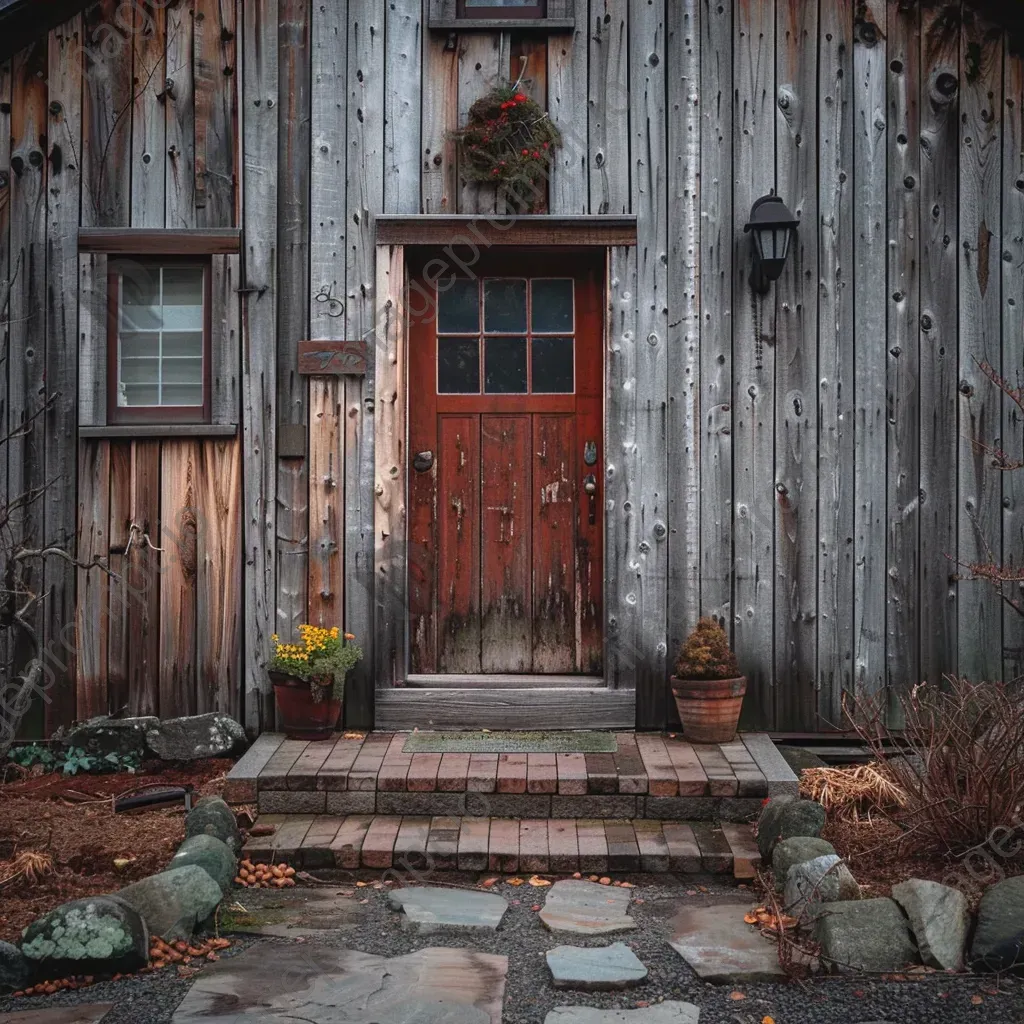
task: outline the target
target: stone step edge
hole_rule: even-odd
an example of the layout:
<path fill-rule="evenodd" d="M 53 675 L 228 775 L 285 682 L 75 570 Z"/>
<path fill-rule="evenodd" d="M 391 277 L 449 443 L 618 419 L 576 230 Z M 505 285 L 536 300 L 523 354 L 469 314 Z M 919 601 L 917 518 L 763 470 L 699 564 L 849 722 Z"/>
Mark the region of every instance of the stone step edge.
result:
<path fill-rule="evenodd" d="M 506 874 L 529 873 L 552 874 L 627 872 L 731 875 L 738 880 L 754 879 L 761 862 L 751 825 L 723 822 L 640 819 L 534 819 L 377 815 L 272 815 L 261 815 L 257 824 L 275 826 L 274 834 L 249 837 L 242 856 L 256 862 L 287 863 L 296 868 L 414 872 L 476 871 Z"/>

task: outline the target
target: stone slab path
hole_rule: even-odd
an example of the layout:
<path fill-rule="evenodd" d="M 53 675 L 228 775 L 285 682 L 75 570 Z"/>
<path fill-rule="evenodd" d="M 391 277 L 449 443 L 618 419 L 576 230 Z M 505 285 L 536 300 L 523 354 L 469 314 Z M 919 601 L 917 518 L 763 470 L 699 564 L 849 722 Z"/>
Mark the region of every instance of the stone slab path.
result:
<path fill-rule="evenodd" d="M 539 915 L 542 922 L 550 931 L 586 935 L 598 935 L 633 929 L 635 925 L 634 919 L 628 915 L 631 890 L 613 887 L 582 880 L 562 880 L 555 883 L 548 893 L 544 906 Z"/>
<path fill-rule="evenodd" d="M 114 1005 L 110 1003 L 84 1005 L 75 1007 L 60 1007 L 11 1013 L 0 1013 L 0 1024 L 97 1024 Z"/>
<path fill-rule="evenodd" d="M 776 946 L 764 938 L 756 928 L 745 923 L 744 916 L 751 908 L 748 903 L 725 903 L 706 907 L 682 908 L 673 920 L 670 944 L 702 979 L 718 983 L 742 984 L 784 978 L 784 973 L 779 963 Z"/>
<path fill-rule="evenodd" d="M 688 1003 L 676 1001 L 667 1001 L 655 1006 L 632 1010 L 605 1010 L 588 1007 L 557 1007 L 545 1017 L 544 1024 L 699 1024 L 699 1011 L 697 1007 Z"/>
<path fill-rule="evenodd" d="M 250 838 L 243 855 L 256 862 L 286 862 L 298 868 L 382 869 L 563 873 L 652 872 L 727 874 L 748 879 L 760 863 L 750 824 L 717 825 L 712 822 L 640 819 L 563 819 L 368 814 L 332 815 L 294 814 L 260 814 L 258 823 L 273 829 L 271 834 Z"/>
<path fill-rule="evenodd" d="M 229 902 L 222 906 L 218 920 L 220 931 L 229 934 L 250 934 L 288 938 L 347 932 L 359 926 L 365 917 L 364 908 L 351 897 L 341 896 L 330 890 L 300 888 L 289 892 L 288 899 L 281 899 L 274 904 L 249 910 L 239 902 Z"/>
<path fill-rule="evenodd" d="M 409 886 L 390 893 L 390 903 L 395 909 L 403 910 L 405 915 L 404 926 L 421 933 L 428 933 L 443 927 L 452 927 L 467 931 L 495 931 L 509 906 L 499 895 L 440 887 Z"/>
<path fill-rule="evenodd" d="M 647 975 L 647 969 L 628 946 L 620 942 L 602 947 L 582 947 L 563 945 L 546 952 L 547 963 L 552 975 L 552 981 L 555 988 L 566 988 L 587 991 L 607 991 L 627 988 L 640 983 Z"/>
<path fill-rule="evenodd" d="M 306 946 L 277 946 L 269 960 L 266 951 L 255 947 L 204 970 L 175 1012 L 171 1024 L 291 1024 L 299 1019 L 319 1024 L 465 1024 L 500 1024 L 507 968 L 507 958 L 463 949 L 429 947 L 409 954 L 389 958 L 343 949 Z"/>

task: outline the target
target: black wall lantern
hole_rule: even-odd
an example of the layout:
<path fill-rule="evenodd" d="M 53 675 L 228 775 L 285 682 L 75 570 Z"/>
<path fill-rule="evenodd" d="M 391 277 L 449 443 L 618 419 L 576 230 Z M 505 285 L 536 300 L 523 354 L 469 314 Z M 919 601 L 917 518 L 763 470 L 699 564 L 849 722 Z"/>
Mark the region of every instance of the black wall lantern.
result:
<path fill-rule="evenodd" d="M 751 210 L 750 220 L 744 227 L 744 232 L 751 232 L 754 260 L 750 281 L 752 287 L 757 294 L 765 294 L 769 289 L 771 283 L 780 277 L 788 254 L 791 242 L 799 222 L 777 195 L 766 195 L 756 200 Z"/>

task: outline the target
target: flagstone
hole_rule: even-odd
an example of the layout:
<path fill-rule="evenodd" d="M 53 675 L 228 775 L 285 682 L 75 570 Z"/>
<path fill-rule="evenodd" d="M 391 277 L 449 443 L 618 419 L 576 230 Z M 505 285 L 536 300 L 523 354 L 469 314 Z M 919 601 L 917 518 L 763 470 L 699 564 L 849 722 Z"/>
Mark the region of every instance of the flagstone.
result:
<path fill-rule="evenodd" d="M 548 951 L 546 957 L 555 988 L 568 988 L 592 991 L 623 989 L 640 983 L 647 975 L 647 969 L 626 944 L 618 942 L 604 947 L 580 947 L 563 945 Z"/>
<path fill-rule="evenodd" d="M 402 926 L 423 933 L 427 933 L 442 927 L 451 927 L 463 929 L 492 931 L 496 930 L 507 908 L 507 902 L 500 895 L 439 887 L 421 886 L 410 886 L 389 893 L 391 908 L 403 910 L 406 914 Z"/>
<path fill-rule="evenodd" d="M 777 947 L 743 920 L 750 907 L 749 903 L 730 903 L 706 907 L 683 907 L 673 919 L 671 945 L 704 981 L 739 984 L 771 980 L 785 975 L 778 961 Z"/>
<path fill-rule="evenodd" d="M 631 1010 L 611 1009 L 607 1010 L 584 1006 L 574 1007 L 557 1007 L 545 1017 L 544 1024 L 698 1024 L 700 1011 L 695 1005 L 676 1001 L 666 1001 L 649 1007 Z"/>
<path fill-rule="evenodd" d="M 114 1007 L 112 1003 L 82 1005 L 74 1007 L 55 1007 L 8 1013 L 0 1013 L 0 1024 L 96 1024 Z"/>
<path fill-rule="evenodd" d="M 463 949 L 429 947 L 407 955 L 391 958 L 307 943 L 278 945 L 269 961 L 265 948 L 257 946 L 205 968 L 175 1012 L 170 1024 L 292 1024 L 299 1019 L 320 1024 L 479 1024 L 501 1024 L 501 1010 L 508 967 L 507 958 Z"/>
<path fill-rule="evenodd" d="M 635 922 L 628 914 L 630 889 L 601 885 L 590 881 L 563 880 L 555 883 L 547 894 L 545 905 L 539 915 L 542 921 L 551 931 L 590 935 L 603 934 L 635 928 Z"/>
<path fill-rule="evenodd" d="M 313 936 L 328 932 L 350 931 L 359 925 L 367 910 L 355 897 L 342 896 L 332 890 L 326 891 L 303 888 L 276 891 L 262 905 L 255 899 L 247 899 L 245 910 L 239 902 L 222 907 L 218 919 L 222 932 L 284 937 Z"/>

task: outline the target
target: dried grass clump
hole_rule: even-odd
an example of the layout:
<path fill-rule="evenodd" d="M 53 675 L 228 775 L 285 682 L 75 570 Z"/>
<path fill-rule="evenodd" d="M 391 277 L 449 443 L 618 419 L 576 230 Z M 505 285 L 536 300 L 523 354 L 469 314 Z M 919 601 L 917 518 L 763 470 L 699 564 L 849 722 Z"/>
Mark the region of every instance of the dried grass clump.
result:
<path fill-rule="evenodd" d="M 53 858 L 48 854 L 31 851 L 24 851 L 16 856 L 11 865 L 11 873 L 0 880 L 0 888 L 4 887 L 19 879 L 23 879 L 30 886 L 38 883 L 42 877 L 54 874 Z"/>
<path fill-rule="evenodd" d="M 800 785 L 801 794 L 822 804 L 831 819 L 858 822 L 871 816 L 872 812 L 884 812 L 905 807 L 907 794 L 893 778 L 885 765 L 874 762 L 869 764 L 846 767 L 821 767 L 805 769 L 801 774 Z"/>
<path fill-rule="evenodd" d="M 1017 684 L 977 683 L 948 676 L 941 687 L 922 683 L 900 698 L 905 725 L 901 731 L 890 729 L 885 723 L 883 697 L 870 710 L 870 715 L 847 713 L 859 736 L 869 745 L 881 771 L 904 792 L 904 801 L 878 809 L 899 828 L 919 853 L 957 856 L 1010 835 L 1024 835 L 1024 688 Z M 1024 843 L 1017 842 L 1013 856 L 1021 856 Z"/>

